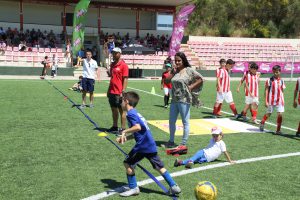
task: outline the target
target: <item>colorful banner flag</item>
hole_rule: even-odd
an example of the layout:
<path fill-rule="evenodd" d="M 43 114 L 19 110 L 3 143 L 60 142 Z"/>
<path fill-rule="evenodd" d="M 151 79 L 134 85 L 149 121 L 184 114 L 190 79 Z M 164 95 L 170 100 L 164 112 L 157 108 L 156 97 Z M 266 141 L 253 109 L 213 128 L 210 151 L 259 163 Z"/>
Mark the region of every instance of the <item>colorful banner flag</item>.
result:
<path fill-rule="evenodd" d="M 182 38 L 183 38 L 184 30 L 188 22 L 188 18 L 195 8 L 195 6 L 193 3 L 182 8 L 179 12 L 176 17 L 175 24 L 173 28 L 172 36 L 171 39 L 170 46 L 168 54 L 169 56 L 173 56 L 179 51 Z"/>
<path fill-rule="evenodd" d="M 86 13 L 87 13 L 90 2 L 90 0 L 80 0 L 80 1 L 76 6 L 74 11 L 73 22 L 73 55 L 76 56 L 77 52 L 83 47 L 84 41 L 84 31 L 85 25 L 84 25 Z"/>

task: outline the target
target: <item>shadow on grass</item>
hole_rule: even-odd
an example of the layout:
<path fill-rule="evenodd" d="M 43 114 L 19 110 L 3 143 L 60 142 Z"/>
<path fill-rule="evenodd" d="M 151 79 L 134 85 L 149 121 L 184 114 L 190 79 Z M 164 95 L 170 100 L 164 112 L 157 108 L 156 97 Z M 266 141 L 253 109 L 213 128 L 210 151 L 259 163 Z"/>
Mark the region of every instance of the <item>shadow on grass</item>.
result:
<path fill-rule="evenodd" d="M 109 193 L 110 191 L 113 192 L 122 192 L 119 189 L 119 187 L 123 186 L 128 185 L 127 183 L 123 182 L 119 182 L 115 180 L 111 179 L 101 179 L 100 181 L 105 184 L 106 184 L 105 188 L 111 189 L 107 192 Z M 154 193 L 164 195 L 166 194 L 162 191 L 154 190 L 148 188 L 140 187 L 140 191 L 143 193 Z"/>
<path fill-rule="evenodd" d="M 152 106 L 160 107 L 165 109 L 166 108 L 162 105 L 154 105 Z"/>
<path fill-rule="evenodd" d="M 267 131 L 264 133 L 272 134 L 272 135 L 280 137 L 281 135 L 281 137 L 285 137 L 291 139 L 299 140 L 300 142 L 300 137 L 295 136 L 297 135 L 286 134 L 282 133 L 283 134 L 275 134 L 275 132 L 271 131 Z"/>

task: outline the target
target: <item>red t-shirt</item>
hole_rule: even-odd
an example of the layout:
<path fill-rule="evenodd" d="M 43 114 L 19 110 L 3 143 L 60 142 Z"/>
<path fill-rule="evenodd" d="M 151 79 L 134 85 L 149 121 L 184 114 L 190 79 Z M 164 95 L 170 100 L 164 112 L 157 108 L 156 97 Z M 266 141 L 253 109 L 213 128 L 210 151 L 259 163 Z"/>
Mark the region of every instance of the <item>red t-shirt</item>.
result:
<path fill-rule="evenodd" d="M 122 93 L 123 89 L 123 82 L 125 77 L 128 77 L 129 72 L 127 64 L 122 60 L 121 60 L 117 63 L 112 63 L 111 65 L 110 72 L 111 76 L 110 83 L 109 93 L 114 94 L 120 95 Z"/>
<path fill-rule="evenodd" d="M 165 83 L 165 80 L 169 75 L 170 74 L 169 71 L 164 71 L 166 72 L 163 72 L 162 76 L 163 84 L 163 88 L 167 88 L 171 89 L 172 88 L 172 84 L 170 83 Z"/>

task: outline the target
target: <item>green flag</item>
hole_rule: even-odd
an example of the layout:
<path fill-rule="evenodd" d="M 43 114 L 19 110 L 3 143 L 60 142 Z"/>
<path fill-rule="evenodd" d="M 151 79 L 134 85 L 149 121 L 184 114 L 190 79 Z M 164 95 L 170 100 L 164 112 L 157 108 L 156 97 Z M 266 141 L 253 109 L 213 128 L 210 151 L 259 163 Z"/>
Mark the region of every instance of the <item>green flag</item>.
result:
<path fill-rule="evenodd" d="M 74 11 L 73 22 L 73 55 L 76 56 L 77 52 L 83 47 L 84 41 L 84 30 L 85 26 L 84 25 L 86 13 L 87 13 L 90 2 L 90 0 L 80 0 L 80 1 L 76 6 Z"/>

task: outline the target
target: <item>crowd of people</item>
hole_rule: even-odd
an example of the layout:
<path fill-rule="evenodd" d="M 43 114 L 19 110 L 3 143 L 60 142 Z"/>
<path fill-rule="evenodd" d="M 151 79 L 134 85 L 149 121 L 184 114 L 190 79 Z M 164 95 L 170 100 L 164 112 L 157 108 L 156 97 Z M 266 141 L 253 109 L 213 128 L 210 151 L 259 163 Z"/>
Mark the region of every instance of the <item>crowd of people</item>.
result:
<path fill-rule="evenodd" d="M 18 30 L 17 28 L 13 29 L 9 27 L 8 27 L 7 31 L 2 29 L 4 28 L 0 27 L 0 41 L 1 39 L 5 42 L 6 46 L 17 47 L 19 47 L 19 50 L 25 50 L 24 48 L 30 47 L 43 48 L 56 48 L 57 43 L 64 43 L 65 37 L 64 32 L 57 36 L 51 29 L 48 33 L 45 29 L 45 31 L 41 31 L 40 29 L 36 30 L 34 28 L 31 30 L 28 29 L 24 31 L 23 32 Z"/>

